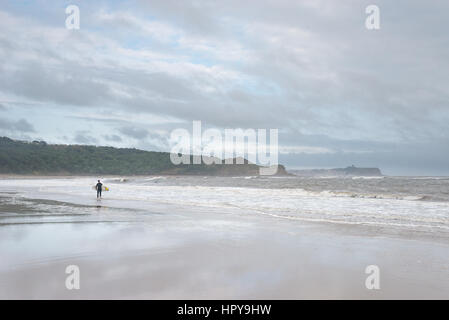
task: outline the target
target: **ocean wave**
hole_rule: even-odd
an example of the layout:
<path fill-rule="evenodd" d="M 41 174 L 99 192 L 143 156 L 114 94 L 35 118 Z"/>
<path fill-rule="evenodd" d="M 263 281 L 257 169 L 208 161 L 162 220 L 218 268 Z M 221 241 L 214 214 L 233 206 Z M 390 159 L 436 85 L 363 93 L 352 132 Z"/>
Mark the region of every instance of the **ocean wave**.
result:
<path fill-rule="evenodd" d="M 190 178 L 181 182 L 197 185 L 178 185 L 178 179 L 172 180 L 172 186 L 165 183 L 155 183 L 160 177 L 140 177 L 126 183 L 118 181 L 108 183 L 112 190 L 104 198 L 105 204 L 130 208 L 151 208 L 155 205 L 163 207 L 174 205 L 183 208 L 215 208 L 220 212 L 229 212 L 237 214 L 257 214 L 278 215 L 283 219 L 294 219 L 308 221 L 326 221 L 337 223 L 383 225 L 411 227 L 415 225 L 419 227 L 444 229 L 449 227 L 449 202 L 437 202 L 432 195 L 397 194 L 385 192 L 363 192 L 324 190 L 311 190 L 306 188 L 259 188 L 244 186 L 215 186 L 201 185 L 203 178 Z M 92 203 L 94 196 L 90 189 L 91 178 L 66 180 L 0 181 L 0 190 L 15 190 L 28 197 L 36 197 L 78 202 Z M 320 186 L 328 187 L 328 182 L 322 183 Z M 224 183 L 221 178 L 214 183 Z M 240 182 L 249 180 L 242 178 Z"/>
<path fill-rule="evenodd" d="M 331 191 L 326 190 L 317 193 L 325 196 L 327 195 L 333 197 L 347 197 L 356 198 L 377 199 L 381 199 L 404 200 L 413 201 L 424 200 L 431 200 L 431 198 L 429 197 L 417 195 L 406 195 L 384 194 L 361 193 L 351 192 L 345 192 Z"/>
<path fill-rule="evenodd" d="M 384 176 L 353 176 L 352 178 L 353 180 L 362 179 L 368 180 L 379 179 L 383 179 L 386 177 Z"/>

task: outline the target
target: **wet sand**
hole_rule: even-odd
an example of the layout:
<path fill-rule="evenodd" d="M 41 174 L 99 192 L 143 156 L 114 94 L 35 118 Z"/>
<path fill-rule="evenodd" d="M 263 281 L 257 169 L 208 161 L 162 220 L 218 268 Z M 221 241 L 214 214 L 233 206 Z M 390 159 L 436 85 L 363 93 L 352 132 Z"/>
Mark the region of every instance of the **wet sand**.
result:
<path fill-rule="evenodd" d="M 449 299 L 449 246 L 448 241 L 428 234 L 408 233 L 370 227 L 335 225 L 284 220 L 243 212 L 229 211 L 217 208 L 183 207 L 166 204 L 153 204 L 141 210 L 139 203 L 120 201 L 106 198 L 99 202 L 90 198 L 75 201 L 68 196 L 49 201 L 51 194 L 40 194 L 45 199 L 25 200 L 3 192 L 0 210 L 0 299 L 251 299 Z M 365 267 L 376 264 L 380 269 L 380 290 L 368 290 L 365 286 Z M 68 290 L 65 285 L 67 275 L 65 271 L 68 265 L 77 265 L 80 269 L 80 290 Z"/>

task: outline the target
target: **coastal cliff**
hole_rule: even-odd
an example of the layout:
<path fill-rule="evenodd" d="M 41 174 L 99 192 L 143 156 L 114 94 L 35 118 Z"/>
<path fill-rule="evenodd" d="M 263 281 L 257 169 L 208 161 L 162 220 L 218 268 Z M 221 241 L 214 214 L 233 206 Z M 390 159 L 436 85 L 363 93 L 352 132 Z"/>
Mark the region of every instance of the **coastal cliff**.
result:
<path fill-rule="evenodd" d="M 235 158 L 232 164 L 225 164 L 225 160 L 221 160 L 220 163 L 208 165 L 203 162 L 199 164 L 193 164 L 193 156 L 190 156 L 190 164 L 174 165 L 170 159 L 170 153 L 164 152 L 147 151 L 131 148 L 119 148 L 99 146 L 79 145 L 54 145 L 41 141 L 28 142 L 15 140 L 5 137 L 0 137 L 0 174 L 62 175 L 187 175 L 245 176 L 259 176 L 261 166 L 251 163 L 245 159 L 239 159 L 243 164 L 238 164 Z M 288 175 L 283 165 L 279 165 L 276 175 Z"/>

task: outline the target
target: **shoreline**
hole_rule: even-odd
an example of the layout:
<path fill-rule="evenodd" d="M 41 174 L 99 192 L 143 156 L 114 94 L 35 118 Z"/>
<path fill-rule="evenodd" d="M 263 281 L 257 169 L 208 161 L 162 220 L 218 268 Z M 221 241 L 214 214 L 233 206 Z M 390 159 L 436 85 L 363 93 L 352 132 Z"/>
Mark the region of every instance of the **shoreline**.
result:
<path fill-rule="evenodd" d="M 266 299 L 447 299 L 449 294 L 449 244 L 445 234 L 376 226 L 314 222 L 284 218 L 259 213 L 254 210 L 204 205 L 174 202 L 175 198 L 180 196 L 177 189 L 132 185 L 125 188 L 143 188 L 143 198 L 133 198 L 133 192 L 122 198 L 110 194 L 99 202 L 88 189 L 88 179 L 80 176 L 81 180 L 70 184 L 70 190 L 59 190 L 60 182 L 57 178 L 42 188 L 39 182 L 6 184 L 0 190 L 0 275 L 0 298 L 7 299 Z M 81 290 L 67 290 L 65 268 L 70 265 L 78 265 L 81 273 Z M 367 290 L 365 268 L 370 265 L 378 265 L 381 273 L 380 290 Z M 260 197 L 260 190 L 254 190 L 247 194 Z M 17 194 L 5 193 L 6 189 Z"/>
<path fill-rule="evenodd" d="M 379 233 L 371 228 L 344 227 L 317 223 L 283 221 L 265 217 L 232 214 L 207 209 L 177 212 L 172 208 L 163 213 L 155 214 L 149 221 L 110 221 L 86 221 L 80 224 L 69 221 L 34 225 L 5 225 L 0 227 L 0 251 L 8 264 L 0 264 L 0 298 L 9 299 L 232 299 L 418 299 L 447 299 L 449 295 L 449 283 L 447 275 L 449 271 L 449 245 L 436 239 L 426 239 Z M 77 264 L 83 273 L 80 291 L 69 291 L 64 286 L 66 266 Z M 378 264 L 382 273 L 381 290 L 367 290 L 364 286 L 366 265 Z M 38 244 L 42 252 L 30 253 L 27 248 Z M 57 238 L 59 243 L 41 247 L 48 240 Z M 4 250 L 15 243 L 15 250 Z"/>
<path fill-rule="evenodd" d="M 342 223 L 327 221 L 310 221 L 298 219 L 296 220 L 284 219 L 274 216 L 257 216 L 257 214 L 242 211 L 240 215 L 247 216 L 253 216 L 267 220 L 271 220 L 275 223 L 280 221 L 285 223 L 292 222 L 312 227 L 323 228 L 326 232 L 338 235 L 364 236 L 373 237 L 385 237 L 394 239 L 416 241 L 434 242 L 446 244 L 449 238 L 449 234 L 443 234 L 420 230 L 412 230 L 405 228 L 399 228 L 392 226 L 381 226 L 359 223 Z M 30 197 L 25 197 L 14 192 L 4 192 L 0 191 L 0 214 L 2 214 L 2 199 L 14 198 L 17 195 L 24 203 L 35 205 L 52 203 L 56 205 L 61 205 L 71 207 L 98 209 L 99 207 L 117 210 L 123 210 L 141 212 L 148 211 L 144 209 L 139 209 L 138 203 L 125 207 L 120 207 L 104 198 L 101 207 L 97 200 L 87 204 L 85 201 L 72 202 L 71 200 L 54 200 L 47 197 L 40 198 Z M 200 206 L 181 207 L 177 205 L 166 205 L 153 205 L 154 210 L 160 212 L 167 210 L 178 211 L 184 211 L 188 213 L 193 213 L 196 211 L 225 214 L 232 214 L 226 210 Z M 39 212 L 39 210 L 34 209 L 30 206 L 22 204 L 12 213 Z M 19 214 L 16 216 L 11 216 L 19 218 L 24 215 Z M 63 221 L 62 223 L 73 223 L 73 221 Z M 3 225 L 0 220 L 0 228 Z M 0 219 L 5 217 L 0 215 Z M 76 215 L 81 217 L 81 214 Z"/>

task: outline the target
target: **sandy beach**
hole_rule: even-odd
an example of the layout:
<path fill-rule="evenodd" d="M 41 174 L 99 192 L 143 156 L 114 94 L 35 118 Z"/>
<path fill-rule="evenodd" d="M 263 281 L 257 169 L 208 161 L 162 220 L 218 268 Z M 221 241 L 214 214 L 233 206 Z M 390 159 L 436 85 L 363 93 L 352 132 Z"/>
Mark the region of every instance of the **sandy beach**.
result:
<path fill-rule="evenodd" d="M 143 183 L 120 184 L 113 180 L 106 182 L 112 189 L 99 202 L 91 190 L 83 187 L 95 178 L 56 178 L 34 179 L 1 179 L 0 184 L 0 299 L 269 299 L 449 299 L 449 245 L 447 233 L 419 229 L 395 228 L 363 223 L 327 223 L 284 218 L 247 209 L 234 208 L 232 203 L 218 206 L 215 198 L 207 194 L 210 205 L 166 200 L 159 195 L 160 202 L 138 196 L 156 190 Z M 366 275 L 365 268 L 369 265 L 377 265 L 380 271 L 380 290 L 368 290 L 365 285 Z M 65 285 L 67 268 L 71 264 L 80 268 L 80 290 L 68 290 Z M 167 184 L 156 187 L 165 194 L 175 190 Z M 181 199 L 183 195 L 181 191 L 177 191 L 169 197 Z M 136 192 L 123 196 L 128 187 Z M 255 190 L 248 188 L 247 197 Z"/>
<path fill-rule="evenodd" d="M 279 317 L 282 310 L 303 314 L 302 308 L 290 302 L 268 314 L 264 302 L 236 306 L 238 313 L 220 309 L 187 306 L 194 299 L 324 299 L 428 299 L 449 300 L 449 46 L 448 35 L 449 1 L 326 1 L 306 0 L 284 1 L 133 0 L 117 1 L 0 1 L 0 300 L 41 299 L 178 299 L 168 304 L 182 309 L 164 310 L 164 317 L 228 317 Z"/>

